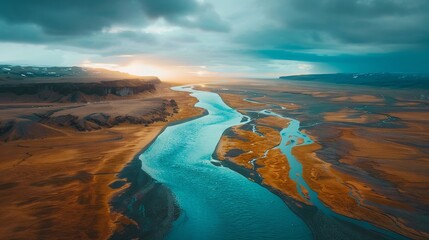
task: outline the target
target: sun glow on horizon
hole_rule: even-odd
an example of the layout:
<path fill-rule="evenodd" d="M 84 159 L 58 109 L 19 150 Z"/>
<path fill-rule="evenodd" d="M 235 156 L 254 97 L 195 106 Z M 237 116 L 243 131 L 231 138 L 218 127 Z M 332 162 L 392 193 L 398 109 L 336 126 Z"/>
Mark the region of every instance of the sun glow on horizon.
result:
<path fill-rule="evenodd" d="M 148 64 L 141 60 L 133 60 L 127 63 L 122 64 L 112 63 L 98 63 L 86 60 L 79 66 L 90 68 L 101 68 L 109 70 L 122 72 L 137 76 L 154 76 L 158 77 L 162 80 L 169 81 L 176 81 L 179 79 L 183 80 L 204 77 L 208 77 L 216 75 L 216 73 L 209 71 L 206 66 L 189 66 L 169 64 L 164 63 L 160 64 Z"/>
<path fill-rule="evenodd" d="M 122 72 L 138 76 L 155 76 L 161 78 L 168 78 L 173 77 L 174 73 L 164 68 L 157 65 L 153 65 L 144 63 L 140 61 L 134 61 L 129 63 L 125 65 L 116 64 L 112 63 L 94 63 L 90 61 L 86 61 L 81 64 L 82 67 L 95 68 L 103 68 L 109 70 Z"/>
<path fill-rule="evenodd" d="M 142 76 L 156 76 L 161 78 L 165 78 L 171 76 L 171 72 L 168 71 L 158 66 L 146 64 L 139 62 L 133 62 L 125 66 L 121 66 L 117 68 L 118 71 L 125 72 L 133 75 Z"/>

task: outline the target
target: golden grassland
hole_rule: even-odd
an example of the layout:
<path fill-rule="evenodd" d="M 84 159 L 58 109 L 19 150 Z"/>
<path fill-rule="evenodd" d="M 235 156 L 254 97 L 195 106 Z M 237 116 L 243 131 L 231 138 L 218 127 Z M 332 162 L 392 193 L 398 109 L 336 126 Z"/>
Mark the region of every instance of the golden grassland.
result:
<path fill-rule="evenodd" d="M 256 159 L 257 171 L 263 179 L 263 183 L 292 197 L 303 202 L 307 201 L 298 193 L 296 183 L 289 178 L 289 165 L 286 157 L 277 146 L 280 144 L 281 138 L 279 131 L 290 123 L 287 119 L 280 119 L 273 116 L 268 117 L 262 118 L 256 120 L 257 130 L 263 136 L 248 130 L 244 130 L 237 126 L 230 128 L 234 132 L 234 136 L 223 135 L 218 145 L 216 155 L 222 160 L 228 159 L 238 165 L 249 169 L 253 169 L 251 161 Z M 247 101 L 241 102 L 237 95 L 221 94 L 224 101 L 234 107 L 237 106 L 233 103 L 243 104 L 238 106 L 258 105 Z M 235 157 L 225 157 L 229 151 L 235 149 L 239 149 L 245 152 Z"/>
<path fill-rule="evenodd" d="M 356 166 L 366 171 L 377 178 L 390 182 L 396 187 L 398 191 L 411 197 L 422 204 L 428 204 L 427 184 L 429 180 L 427 169 L 429 162 L 427 153 L 420 147 L 409 143 L 422 143 L 428 140 L 429 113 L 418 110 L 403 111 L 375 114 L 348 108 L 344 108 L 335 112 L 326 112 L 322 115 L 324 122 L 357 124 L 345 126 L 341 124 L 331 126 L 331 131 L 338 133 L 336 137 L 328 141 L 347 143 L 345 153 L 341 156 L 339 162 L 346 166 Z M 323 149 L 319 141 L 325 141 L 314 131 L 307 131 L 316 143 L 295 147 L 292 152 L 303 165 L 303 176 L 312 189 L 317 192 L 320 200 L 336 212 L 354 218 L 365 220 L 385 228 L 390 229 L 409 237 L 417 239 L 425 239 L 429 238 L 429 233 L 412 228 L 406 219 L 401 218 L 374 206 L 375 204 L 411 212 L 415 211 L 408 203 L 378 188 L 369 181 L 365 181 L 364 176 L 355 175 L 325 161 L 317 153 Z M 229 159 L 237 164 L 247 168 L 251 168 L 250 159 L 259 158 L 256 162 L 260 167 L 258 171 L 262 178 L 264 183 L 296 199 L 304 201 L 296 191 L 296 184 L 289 179 L 289 166 L 285 156 L 272 147 L 279 143 L 279 131 L 274 128 L 288 125 L 277 124 L 282 120 L 269 118 L 260 119 L 255 121 L 258 131 L 267 136 L 267 140 L 248 130 L 241 130 L 237 127 L 232 128 L 236 137 L 223 136 L 218 149 L 218 156 L 224 156 L 230 149 L 241 149 L 245 153 Z M 339 91 L 329 92 L 300 89 L 282 88 L 278 86 L 249 86 L 249 89 L 267 88 L 274 91 L 285 91 L 308 95 L 312 97 L 326 99 L 334 104 L 338 102 L 362 103 L 381 107 L 385 101 L 379 97 L 368 94 L 351 94 L 346 96 Z M 246 96 L 237 94 L 221 93 L 221 96 L 227 104 L 245 113 L 245 109 L 263 109 L 276 102 L 275 98 L 265 97 L 251 98 L 268 104 L 259 104 L 243 101 Z M 383 129 L 364 125 L 385 120 L 390 116 L 399 118 L 405 127 Z M 298 104 L 285 103 L 283 99 L 278 105 L 283 106 L 298 106 L 290 110 L 302 109 L 306 107 Z M 394 106 L 408 106 L 409 104 L 399 102 Z M 269 150 L 266 157 L 261 157 L 266 150 Z M 264 119 L 270 120 L 263 124 Z M 409 106 L 417 106 L 413 103 Z"/>
<path fill-rule="evenodd" d="M 121 188 L 115 190 L 108 186 L 117 179 L 117 175 L 133 157 L 155 138 L 160 133 L 167 123 L 203 114 L 201 109 L 193 107 L 197 100 L 183 92 L 172 92 L 168 93 L 177 101 L 180 109 L 178 113 L 168 119 L 168 122 L 157 122 L 148 126 L 124 124 L 110 128 L 88 132 L 80 132 L 64 129 L 64 136 L 32 140 L 20 140 L 0 143 L 1 160 L 0 165 L 0 202 L 2 206 L 2 214 L 0 214 L 0 235 L 5 239 L 106 239 L 114 230 L 116 221 L 126 221 L 126 217 L 111 211 L 109 201 Z"/>
<path fill-rule="evenodd" d="M 337 122 L 358 123 L 372 123 L 381 121 L 387 119 L 387 116 L 380 114 L 369 114 L 363 111 L 360 111 L 352 109 L 342 109 L 342 110 L 334 112 L 328 112 L 324 113 L 324 120 L 328 122 Z"/>

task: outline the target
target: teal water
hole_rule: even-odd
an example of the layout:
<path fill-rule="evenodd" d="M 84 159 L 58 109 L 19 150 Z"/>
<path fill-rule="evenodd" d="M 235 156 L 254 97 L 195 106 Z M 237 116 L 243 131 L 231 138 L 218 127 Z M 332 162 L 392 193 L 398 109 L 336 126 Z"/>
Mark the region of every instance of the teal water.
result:
<path fill-rule="evenodd" d="M 308 197 L 310 202 L 326 215 L 340 220 L 348 222 L 360 227 L 383 234 L 385 236 L 394 239 L 407 239 L 406 237 L 388 230 L 380 228 L 370 223 L 347 217 L 333 211 L 320 200 L 317 193 L 311 189 L 302 176 L 303 168 L 301 164 L 292 153 L 292 148 L 298 145 L 298 139 L 301 138 L 305 141 L 299 145 L 305 145 L 312 144 L 313 140 L 307 135 L 300 131 L 300 123 L 298 120 L 282 116 L 282 115 L 272 111 L 271 109 L 265 109 L 257 113 L 287 119 L 290 121 L 288 126 L 281 130 L 280 134 L 282 139 L 278 147 L 279 147 L 283 154 L 287 157 L 290 168 L 289 177 L 297 183 L 297 190 L 302 197 L 306 198 L 302 191 L 301 187 L 306 189 L 308 193 Z M 277 108 L 281 108 L 280 106 L 276 106 Z"/>
<path fill-rule="evenodd" d="M 229 127 L 240 124 L 244 116 L 225 104 L 217 93 L 198 91 L 188 87 L 177 87 L 173 90 L 189 92 L 200 101 L 195 105 L 206 109 L 208 114 L 200 118 L 168 127 L 157 138 L 140 157 L 142 161 L 142 169 L 158 181 L 164 184 L 173 192 L 182 211 L 180 217 L 175 223 L 166 239 L 208 239 L 213 240 L 268 239 L 311 239 L 311 232 L 302 220 L 293 213 L 280 198 L 263 187 L 247 179 L 241 175 L 227 168 L 215 166 L 210 162 L 211 157 L 222 134 Z"/>

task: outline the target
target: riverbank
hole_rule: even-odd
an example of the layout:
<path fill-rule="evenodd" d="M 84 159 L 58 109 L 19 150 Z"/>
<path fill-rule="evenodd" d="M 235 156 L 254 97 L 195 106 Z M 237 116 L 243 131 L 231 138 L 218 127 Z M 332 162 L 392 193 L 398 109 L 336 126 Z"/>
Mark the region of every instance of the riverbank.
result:
<path fill-rule="evenodd" d="M 236 172 L 224 167 L 220 167 L 211 161 L 211 157 L 214 152 L 223 132 L 229 127 L 241 125 L 245 119 L 236 110 L 229 107 L 223 102 L 219 95 L 210 92 L 200 91 L 190 88 L 183 87 L 176 90 L 189 92 L 200 100 L 196 106 L 205 108 L 208 114 L 203 117 L 166 128 L 140 157 L 143 165 L 142 169 L 155 179 L 169 188 L 175 196 L 181 210 L 180 216 L 168 234 L 168 239 L 210 239 L 214 240 L 239 239 L 311 239 L 311 233 L 305 224 L 275 195 L 263 187 L 245 178 Z M 261 207 L 269 204 L 269 208 Z"/>
<path fill-rule="evenodd" d="M 156 139 L 168 126 L 171 126 L 195 119 L 207 114 L 205 110 L 195 107 L 196 99 L 192 99 L 194 100 L 187 103 L 186 108 L 181 108 L 177 116 L 175 116 L 157 132 L 156 136 L 148 143 L 136 154 L 131 162 L 127 164 L 117 176 L 118 180 L 109 185 L 113 188 L 122 188 L 110 201 L 111 209 L 118 216 L 115 216 L 115 228 L 109 239 L 113 240 L 130 239 L 163 239 L 171 228 L 173 223 L 180 216 L 180 207 L 170 189 L 155 180 L 147 173 L 142 170 L 142 161 L 139 157 Z"/>
<path fill-rule="evenodd" d="M 172 122 L 202 114 L 202 110 L 193 107 L 197 100 L 185 93 L 168 90 L 168 97 L 174 97 L 180 110 L 165 122 L 156 122 L 148 126 L 128 124 L 123 124 L 110 128 L 87 132 L 80 132 L 64 129 L 64 136 L 46 137 L 42 140 L 19 140 L 0 143 L 1 160 L 0 165 L 0 202 L 2 206 L 2 213 L 0 217 L 0 235 L 6 239 L 35 239 L 40 238 L 71 239 L 106 239 L 126 222 L 133 223 L 133 221 L 119 213 L 112 210 L 110 204 L 111 199 L 130 185 L 118 182 L 118 175 L 133 158 L 162 131 L 168 122 Z"/>
<path fill-rule="evenodd" d="M 399 105 L 402 97 L 410 97 L 408 91 L 394 92 L 396 99 L 390 97 L 391 92 L 384 90 L 384 100 L 375 102 L 364 99 L 346 99 L 344 103 L 336 100 L 341 96 L 360 96 L 359 88 L 350 93 L 343 89 L 317 85 L 314 89 L 306 86 L 297 86 L 276 82 L 250 81 L 243 88 L 244 82 L 229 83 L 208 86 L 204 89 L 219 93 L 227 104 L 248 115 L 255 111 L 275 107 L 275 112 L 301 120 L 301 126 L 306 129 L 305 134 L 310 135 L 317 142 L 310 145 L 295 147 L 292 152 L 303 166 L 303 177 L 314 191 L 318 193 L 321 201 L 334 211 L 349 217 L 370 222 L 382 228 L 389 229 L 412 238 L 423 239 L 427 236 L 424 225 L 425 219 L 424 215 L 417 214 L 425 205 L 425 199 L 420 197 L 424 193 L 420 188 L 416 188 L 427 175 L 420 171 L 425 168 L 420 160 L 426 154 L 422 150 L 420 137 L 427 135 L 423 132 L 413 131 L 412 135 L 407 131 L 418 124 L 421 129 L 425 127 L 421 112 L 425 107 L 424 103 L 419 103 L 419 109 L 415 105 L 409 121 L 403 116 L 399 119 L 391 116 L 404 111 Z M 252 131 L 250 126 L 241 128 L 248 131 L 244 135 L 239 133 L 235 138 L 241 141 L 243 146 L 230 146 L 241 153 L 228 160 L 241 159 L 248 154 L 258 137 Z M 276 183 L 271 181 L 278 171 L 266 175 L 269 179 L 267 187 L 290 197 L 294 195 L 285 188 L 281 191 Z M 338 130 L 347 129 L 353 129 L 352 134 L 338 134 Z M 397 168 L 410 161 L 414 164 L 406 168 Z M 257 124 L 258 115 L 252 115 L 253 122 Z M 400 150 L 413 148 L 412 150 L 395 154 Z M 409 179 L 417 179 L 416 183 L 411 184 Z M 228 142 L 231 134 L 224 135 Z M 317 223 L 310 229 L 320 228 Z M 287 170 L 287 161 L 282 161 Z M 381 111 L 397 112 L 385 114 Z M 395 140 L 388 143 L 385 138 Z M 238 164 L 249 169 L 249 165 Z M 249 139 L 249 133 L 256 136 Z M 333 114 L 338 109 L 338 117 Z M 383 134 L 388 129 L 391 134 Z M 352 109 L 344 112 L 345 107 Z M 256 125 L 256 131 L 262 127 Z M 410 172 L 417 173 L 411 177 Z M 389 151 L 378 151 L 382 148 Z M 366 89 L 369 94 L 375 94 Z M 296 142 L 300 145 L 299 137 Z M 303 191 L 304 196 L 309 194 Z M 407 108 L 407 113 L 412 109 Z M 415 166 L 421 166 L 420 170 Z M 280 161 L 279 157 L 274 160 Z"/>

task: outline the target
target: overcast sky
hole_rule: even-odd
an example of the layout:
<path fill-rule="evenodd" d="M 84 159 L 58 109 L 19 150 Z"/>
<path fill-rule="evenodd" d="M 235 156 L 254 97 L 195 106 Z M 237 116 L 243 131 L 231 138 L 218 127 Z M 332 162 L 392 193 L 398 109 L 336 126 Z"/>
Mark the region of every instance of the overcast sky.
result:
<path fill-rule="evenodd" d="M 0 63 L 42 65 L 61 65 L 99 66 L 151 75 L 185 74 L 204 75 L 221 75 L 267 77 L 306 73 L 347 72 L 429 72 L 429 0 L 227 0 L 36 0 L 2 0 L 0 8 Z"/>

